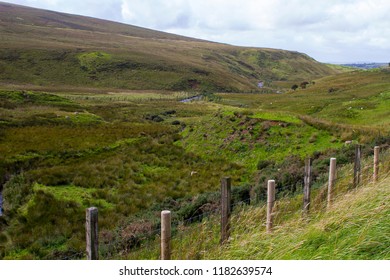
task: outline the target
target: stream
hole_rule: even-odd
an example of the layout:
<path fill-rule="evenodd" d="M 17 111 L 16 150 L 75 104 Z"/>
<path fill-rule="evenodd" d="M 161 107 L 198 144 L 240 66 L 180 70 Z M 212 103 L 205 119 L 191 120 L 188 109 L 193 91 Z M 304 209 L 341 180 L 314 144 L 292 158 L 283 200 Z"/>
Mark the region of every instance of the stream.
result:
<path fill-rule="evenodd" d="M 187 103 L 195 100 L 199 100 L 204 96 L 200 95 L 195 95 L 197 96 L 194 96 L 180 100 L 180 102 L 185 103 Z"/>

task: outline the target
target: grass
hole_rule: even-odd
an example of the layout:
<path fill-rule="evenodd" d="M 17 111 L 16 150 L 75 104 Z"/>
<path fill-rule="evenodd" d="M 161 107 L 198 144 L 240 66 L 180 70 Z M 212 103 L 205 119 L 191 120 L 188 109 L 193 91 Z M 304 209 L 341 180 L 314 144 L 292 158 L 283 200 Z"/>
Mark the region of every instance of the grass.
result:
<path fill-rule="evenodd" d="M 349 79 L 365 80 L 365 90 L 355 86 L 332 96 L 322 92 L 325 84 L 330 87 L 340 86 L 346 74 L 319 81 L 304 90 L 282 94 L 208 94 L 205 100 L 186 103 L 177 102 L 179 98 L 191 96 L 193 92 L 114 91 L 82 92 L 62 91 L 49 93 L 25 90 L 0 90 L 0 116 L 2 129 L 0 134 L 1 170 L 4 197 L 10 202 L 3 205 L 9 215 L 2 224 L 3 232 L 0 238 L 2 258 L 20 259 L 79 258 L 84 254 L 83 227 L 84 207 L 98 205 L 101 210 L 100 227 L 104 246 L 104 257 L 154 258 L 158 252 L 152 249 L 127 255 L 134 241 L 124 228 L 146 233 L 155 228 L 157 222 L 144 222 L 162 208 L 179 206 L 182 217 L 189 217 L 207 205 L 214 207 L 215 202 L 205 194 L 217 192 L 221 176 L 231 176 L 236 185 L 244 190 L 252 186 L 260 202 L 264 198 L 263 183 L 271 176 L 281 183 L 280 193 L 287 196 L 299 188 L 301 170 L 304 157 L 311 156 L 315 157 L 316 177 L 324 181 L 320 173 L 326 171 L 327 159 L 337 151 L 340 163 L 350 162 L 352 149 L 343 146 L 343 140 L 367 141 L 379 144 L 386 143 L 387 131 L 382 125 L 388 119 L 385 111 L 381 123 L 375 115 L 387 105 L 387 85 L 384 79 L 388 73 L 357 72 L 349 75 Z M 211 258 L 210 249 L 219 237 L 213 235 L 206 243 L 194 244 L 197 232 L 209 233 L 217 227 L 204 221 L 200 224 L 182 225 L 195 230 L 192 242 L 183 237 L 178 245 L 182 258 Z M 356 119 L 352 125 L 348 116 L 341 116 L 336 126 L 333 113 L 325 111 L 331 106 L 341 109 L 352 95 L 355 99 L 353 105 L 372 104 L 366 108 L 370 119 Z M 367 122 L 382 133 L 382 138 L 365 133 Z M 199 249 L 198 251 L 185 251 L 187 244 Z M 201 194 L 206 196 L 199 200 L 194 198 Z M 157 123 L 151 116 L 160 116 Z M 67 209 L 60 213 L 58 206 Z M 108 244 L 117 244 L 113 250 Z M 324 109 L 313 110 L 311 106 Z"/>
<path fill-rule="evenodd" d="M 41 185 L 36 183 L 33 187 L 33 192 L 36 193 L 42 191 L 47 193 L 52 194 L 55 199 L 67 201 L 79 204 L 81 207 L 86 208 L 90 205 L 94 205 L 100 209 L 107 209 L 115 207 L 112 203 L 108 203 L 106 200 L 100 199 L 95 199 L 98 195 L 98 189 L 86 188 L 81 188 L 73 185 L 67 186 L 57 186 L 53 187 Z"/>
<path fill-rule="evenodd" d="M 196 93 L 186 92 L 168 92 L 160 91 L 162 92 L 150 91 L 120 91 L 118 92 L 112 92 L 97 94 L 90 94 L 86 96 L 85 93 L 59 93 L 59 95 L 71 100 L 79 102 L 87 102 L 96 103 L 100 102 L 104 104 L 104 102 L 130 102 L 153 101 L 158 101 L 165 100 L 163 101 L 172 100 L 181 100 L 192 96 Z"/>
<path fill-rule="evenodd" d="M 285 197 L 278 195 L 274 210 L 274 229 L 271 235 L 265 232 L 266 207 L 263 203 L 252 206 L 236 206 L 231 219 L 231 234 L 228 242 L 221 247 L 219 241 L 220 231 L 218 215 L 213 215 L 198 223 L 187 225 L 180 224 L 174 231 L 172 243 L 172 259 L 206 259 L 257 260 L 261 259 L 284 260 L 385 260 L 390 257 L 388 230 L 389 230 L 389 209 L 387 205 L 390 194 L 387 162 L 389 158 L 388 150 L 381 155 L 382 164 L 381 169 L 383 175 L 378 183 L 372 183 L 371 172 L 363 172 L 363 183 L 356 189 L 350 189 L 351 166 L 347 165 L 338 169 L 338 176 L 336 198 L 331 208 L 326 209 L 326 186 L 316 187 L 312 190 L 312 203 L 310 216 L 302 216 L 302 194 Z M 159 255 L 159 240 L 151 240 L 144 247 L 125 256 L 130 259 L 157 259 Z M 364 161 L 362 166 L 371 166 L 368 162 Z M 372 161 L 372 156 L 366 160 Z"/>
<path fill-rule="evenodd" d="M 299 118 L 304 115 L 303 121 L 309 120 L 309 124 L 319 128 L 321 124 L 315 125 L 315 119 L 328 122 L 328 130 L 336 131 L 338 126 L 339 133 L 339 137 L 345 140 L 348 137 L 355 137 L 352 135 L 342 135 L 344 129 L 351 130 L 360 131 L 364 134 L 389 134 L 388 125 L 390 117 L 387 109 L 389 102 L 387 97 L 390 86 L 389 82 L 390 72 L 386 69 L 378 71 L 359 71 L 349 72 L 330 77 L 319 79 L 305 89 L 301 89 L 281 95 L 277 94 L 221 94 L 222 99 L 220 103 L 227 105 L 259 110 L 266 112 L 270 111 L 274 114 L 279 111 L 281 115 L 292 115 Z M 336 90 L 330 92 L 330 88 Z"/>
<path fill-rule="evenodd" d="M 303 54 L 293 52 L 260 48 L 245 48 L 209 42 L 101 20 L 63 14 L 2 4 L 2 8 L 5 12 L 0 16 L 6 32 L 1 32 L 3 45 L 0 49 L 0 68 L 2 72 L 0 82 L 6 86 L 19 85 L 26 85 L 53 89 L 75 87 L 90 87 L 112 89 L 148 90 L 223 91 L 235 92 L 240 91 L 258 91 L 257 84 L 259 80 L 265 80 L 268 86 L 274 82 L 301 79 L 309 79 L 339 72 L 325 65 L 317 62 Z M 23 17 L 23 21 L 14 20 Z"/>
<path fill-rule="evenodd" d="M 386 259 L 390 257 L 388 232 L 389 228 L 389 210 L 386 204 L 390 195 L 388 188 L 390 182 L 388 176 L 377 185 L 369 184 L 365 187 L 338 198 L 331 210 L 313 214 L 309 221 L 302 220 L 298 217 L 288 220 L 276 228 L 272 235 L 268 235 L 262 231 L 258 231 L 250 226 L 245 228 L 237 228 L 229 245 L 217 253 L 211 253 L 207 258 L 228 259 L 297 259 L 301 260 L 326 259 L 342 260 L 353 259 Z M 246 217 L 239 219 L 242 224 L 253 224 L 252 220 L 258 211 L 265 211 L 261 209 L 256 209 L 245 215 Z"/>
<path fill-rule="evenodd" d="M 258 112 L 245 115 L 248 112 L 237 109 L 235 112 L 227 111 L 220 111 L 215 115 L 207 118 L 203 118 L 200 122 L 189 125 L 182 133 L 183 138 L 180 140 L 180 144 L 187 150 L 203 156 L 205 158 L 223 157 L 228 161 L 238 162 L 246 167 L 249 172 L 254 172 L 257 168 L 258 160 L 270 160 L 276 162 L 280 162 L 289 156 L 296 155 L 302 159 L 313 154 L 315 152 L 320 152 L 332 147 L 334 148 L 341 147 L 340 141 L 336 139 L 329 133 L 314 128 L 303 123 L 297 118 L 288 114 L 265 112 Z"/>
<path fill-rule="evenodd" d="M 214 207 L 215 202 L 205 194 L 217 192 L 221 176 L 231 176 L 236 185 L 244 191 L 252 185 L 259 200 L 264 198 L 263 183 L 271 176 L 281 184 L 280 193 L 287 196 L 299 188 L 300 176 L 304 157 L 311 156 L 315 157 L 316 177 L 323 181 L 321 174 L 325 172 L 329 156 L 338 154 L 340 164 L 350 162 L 352 150 L 342 144 L 346 140 L 380 144 L 387 143 L 387 130 L 383 127 L 388 118 L 384 108 L 387 104 L 386 73 L 357 72 L 349 75 L 349 79 L 365 80 L 365 89 L 356 86 L 332 95 L 322 92 L 325 84 L 330 87 L 341 86 L 346 74 L 319 81 L 307 88 L 284 94 L 208 94 L 206 99 L 187 103 L 178 102 L 179 98 L 191 96 L 194 92 L 112 91 L 83 92 L 77 91 L 46 92 L 23 90 L 0 90 L 0 116 L 2 129 L 0 134 L 1 170 L 4 197 L 10 202 L 3 205 L 9 215 L 2 224 L 3 232 L 0 238 L 1 257 L 15 259 L 78 258 L 84 254 L 83 227 L 84 207 L 98 205 L 101 210 L 100 227 L 104 246 L 104 257 L 154 258 L 158 252 L 153 249 L 127 254 L 133 239 L 122 228 L 128 228 L 146 233 L 155 228 L 157 221 L 146 223 L 148 217 L 155 217 L 160 209 L 179 206 L 182 217 L 189 217 L 207 205 Z M 178 245 L 182 258 L 211 258 L 210 249 L 219 237 L 213 235 L 206 243 L 194 244 L 197 231 L 209 233 L 217 227 L 204 221 L 200 224 L 182 225 L 195 230 L 192 242 L 183 237 Z M 340 116 L 336 125 L 333 113 L 325 111 L 332 106 L 342 108 L 352 95 L 354 107 L 367 104 L 368 119 L 356 119 L 352 125 L 348 116 Z M 200 250 L 185 251 L 187 244 Z M 382 139 L 375 133 L 365 133 L 372 130 L 381 132 Z M 376 116 L 382 109 L 384 114 L 381 120 Z M 206 196 L 201 200 L 194 199 L 201 194 Z M 56 206 L 68 209 L 60 213 Z M 157 123 L 151 116 L 160 116 Z M 108 244 L 117 244 L 114 251 Z M 366 128 L 367 123 L 372 123 L 372 127 Z M 324 109 L 313 110 L 311 106 Z"/>
<path fill-rule="evenodd" d="M 0 179 L 6 215 L 0 218 L 0 259 L 83 259 L 85 248 L 84 223 L 86 206 L 98 206 L 100 235 L 104 258 L 158 258 L 158 252 L 153 246 L 136 252 L 135 247 L 144 245 L 145 236 L 157 229 L 160 209 L 174 209 L 176 221 L 190 219 L 216 210 L 220 178 L 229 175 L 234 183 L 234 200 L 248 198 L 250 189 L 260 205 L 265 197 L 264 183 L 271 177 L 277 180 L 281 209 L 288 210 L 289 216 L 276 216 L 278 224 L 291 223 L 298 218 L 299 198 L 290 199 L 300 186 L 304 158 L 312 155 L 316 179 L 315 198 L 321 202 L 324 194 L 320 187 L 325 181 L 329 156 L 337 156 L 339 164 L 349 164 L 353 159 L 353 147 L 344 145 L 345 140 L 363 144 L 363 155 L 368 155 L 373 145 L 389 144 L 389 69 L 362 71 L 334 70 L 300 53 L 269 49 L 243 48 L 209 42 L 93 19 L 17 7 L 12 13 L 8 4 L 0 4 L 6 12 L 1 14 L 1 20 L 6 27 L 0 51 Z M 225 255 L 213 246 L 218 243 L 217 228 L 212 215 L 198 223 L 188 222 L 180 225 L 174 245 L 176 257 L 189 259 L 237 257 L 245 244 L 234 240 Z M 307 238 L 311 243 L 295 243 L 296 248 L 313 246 L 323 240 L 333 246 L 327 237 L 339 238 L 349 233 L 343 232 L 338 236 L 323 233 L 313 219 Z M 254 236 L 267 237 L 255 231 L 255 220 L 263 215 L 263 210 L 248 208 L 247 214 L 235 213 L 235 218 L 252 227 Z M 331 230 L 336 221 L 326 214 L 318 214 Z M 311 255 L 293 255 L 296 249 L 275 256 L 282 258 L 307 257 Z M 200 94 L 205 97 L 201 100 L 185 103 L 178 100 Z M 375 243 L 365 243 L 365 248 L 379 258 L 384 256 L 372 249 Z M 268 257 L 274 247 L 274 243 L 264 243 Z M 308 81 L 306 88 L 291 89 L 293 84 L 299 84 Z M 262 258 L 261 252 L 251 247 L 252 256 Z M 243 236 L 251 231 L 237 229 L 236 235 Z M 265 89 L 257 89 L 258 80 L 264 80 Z M 293 236 L 285 232 L 285 240 L 294 242 Z M 206 242 L 199 242 L 199 234 Z"/>

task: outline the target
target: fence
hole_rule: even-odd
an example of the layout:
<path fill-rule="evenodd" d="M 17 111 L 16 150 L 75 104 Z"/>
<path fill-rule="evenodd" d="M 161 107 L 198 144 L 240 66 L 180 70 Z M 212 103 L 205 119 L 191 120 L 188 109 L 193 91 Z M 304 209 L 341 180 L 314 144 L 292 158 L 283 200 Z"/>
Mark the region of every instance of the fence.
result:
<path fill-rule="evenodd" d="M 132 253 L 143 252 L 144 256 L 138 253 L 138 257 L 147 259 L 154 258 L 167 260 L 172 258 L 172 248 L 176 248 L 176 253 L 189 246 L 195 247 L 188 256 L 182 254 L 180 258 L 203 258 L 202 253 L 206 251 L 208 246 L 217 246 L 217 244 L 225 244 L 230 239 L 231 219 L 231 211 L 241 205 L 250 204 L 251 199 L 249 199 L 232 204 L 231 192 L 231 179 L 227 177 L 221 179 L 220 207 L 216 209 L 210 209 L 183 221 L 172 221 L 172 213 L 168 210 L 162 210 L 160 227 L 138 236 L 131 234 L 133 241 L 126 253 L 127 257 L 132 255 Z M 361 156 L 361 145 L 356 145 L 355 156 L 352 169 L 343 169 L 344 174 L 338 175 L 336 171 L 336 158 L 330 158 L 327 187 L 319 188 L 315 199 L 312 198 L 312 160 L 308 158 L 305 162 L 302 214 L 306 218 L 312 211 L 325 210 L 331 208 L 334 200 L 337 195 L 370 182 L 377 182 L 379 177 L 380 155 L 380 147 L 375 146 L 373 160 L 369 159 L 362 161 Z M 98 259 L 99 255 L 105 258 L 117 257 L 112 251 L 117 250 L 118 244 L 99 244 L 103 252 L 98 253 L 99 247 L 97 221 L 97 209 L 93 207 L 86 210 L 86 219 L 87 259 Z M 287 206 L 283 210 L 281 204 L 276 204 L 276 180 L 268 180 L 267 189 L 266 216 L 266 232 L 271 234 L 275 223 L 279 222 L 281 215 L 295 211 Z M 200 232 L 214 236 L 209 242 L 214 244 L 204 244 L 195 237 Z M 185 229 L 189 225 L 195 225 L 198 229 L 192 232 L 195 236 L 188 236 Z M 219 214 L 220 218 L 220 228 L 216 227 Z M 344 189 L 337 187 L 343 185 Z"/>

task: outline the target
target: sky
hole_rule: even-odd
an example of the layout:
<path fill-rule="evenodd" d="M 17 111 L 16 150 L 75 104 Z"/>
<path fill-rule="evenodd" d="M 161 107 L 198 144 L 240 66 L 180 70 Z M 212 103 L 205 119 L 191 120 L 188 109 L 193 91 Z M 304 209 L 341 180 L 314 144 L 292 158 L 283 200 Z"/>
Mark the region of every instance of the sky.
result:
<path fill-rule="evenodd" d="M 319 61 L 333 63 L 374 62 L 390 62 L 390 0 L 312 0 L 219 0 L 0 0 L 11 3 L 68 13 L 96 17 L 191 37 L 240 46 L 263 47 L 296 51 L 305 53 Z"/>

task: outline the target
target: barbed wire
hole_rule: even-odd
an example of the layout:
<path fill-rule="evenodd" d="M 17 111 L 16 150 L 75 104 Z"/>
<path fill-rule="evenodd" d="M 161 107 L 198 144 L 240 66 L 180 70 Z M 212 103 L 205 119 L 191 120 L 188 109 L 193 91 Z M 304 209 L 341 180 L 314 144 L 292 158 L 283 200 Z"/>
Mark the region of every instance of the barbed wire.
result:
<path fill-rule="evenodd" d="M 117 232 L 115 237 L 110 240 L 105 240 L 99 244 L 99 254 L 101 259 L 109 259 L 134 255 L 136 256 L 142 251 L 150 258 L 159 258 L 159 239 L 161 232 L 161 224 L 157 223 L 150 229 L 142 233 L 136 233 L 128 232 L 127 236 L 123 236 L 126 226 L 122 226 Z M 206 231 L 210 234 L 218 235 L 219 227 L 206 222 L 207 219 L 217 219 L 221 211 L 219 201 L 208 201 L 209 205 L 212 209 L 207 210 L 203 208 L 204 204 L 197 208 L 190 217 L 184 219 L 176 218 L 172 220 L 172 240 L 178 244 L 180 248 L 185 245 L 183 242 L 189 242 L 186 238 L 185 232 L 188 227 L 198 227 L 198 231 Z M 373 155 L 361 159 L 358 174 L 359 178 L 358 183 L 354 186 L 354 162 L 345 164 L 342 169 L 338 168 L 337 175 L 334 181 L 335 185 L 343 185 L 342 189 L 335 188 L 337 195 L 342 195 L 354 188 L 359 188 L 373 181 L 373 170 L 375 166 L 373 162 Z M 275 217 L 283 215 L 292 214 L 298 210 L 290 205 L 289 198 L 301 192 L 303 185 L 303 179 L 291 185 L 276 185 L 282 190 L 297 190 L 293 193 L 283 192 L 277 198 Z M 250 186 L 248 196 L 244 199 L 235 200 L 231 205 L 232 212 L 236 210 L 239 211 L 249 205 L 254 206 L 264 205 L 264 202 L 257 192 L 253 197 L 250 193 L 250 189 L 256 186 Z M 65 252 L 52 252 L 45 256 L 44 259 L 59 259 L 63 260 L 86 259 L 86 253 L 76 249 L 69 249 Z M 317 185 L 319 192 L 315 199 L 316 203 L 326 204 L 326 198 L 325 192 L 328 186 L 326 173 L 318 176 L 312 180 L 311 186 Z M 197 239 L 195 243 L 197 247 L 202 249 L 200 255 L 193 255 L 194 258 L 200 258 L 202 253 L 206 251 L 206 243 L 211 241 L 206 240 L 204 241 Z M 383 157 L 389 153 L 388 145 L 382 145 L 379 157 Z M 380 162 L 382 169 L 388 162 L 388 157 Z M 213 242 L 216 246 L 220 243 L 216 237 Z M 320 168 L 317 170 L 312 169 L 312 173 L 323 170 Z M 179 255 L 185 253 L 177 252 Z M 389 170 L 389 166 L 385 170 Z M 323 206 L 318 208 L 321 210 Z"/>
<path fill-rule="evenodd" d="M 194 215 L 189 218 L 181 220 L 177 220 L 172 223 L 173 232 L 175 232 L 173 239 L 177 238 L 182 241 L 184 234 L 183 226 L 192 224 L 202 221 L 221 212 L 219 207 L 211 211 L 202 212 L 200 215 Z M 372 181 L 372 173 L 368 172 L 375 167 L 371 160 L 369 164 L 366 160 L 362 160 L 361 163 L 359 175 L 360 179 L 356 187 L 359 187 L 367 183 Z M 335 178 L 334 183 L 338 184 L 342 183 L 347 184 L 347 190 L 353 187 L 353 181 L 354 173 L 353 163 L 350 163 L 351 167 L 342 170 L 341 175 Z M 288 204 L 285 199 L 282 203 L 277 204 L 277 211 L 279 215 L 292 214 L 297 209 L 290 209 Z M 252 198 L 249 198 L 237 201 L 230 206 L 232 210 L 238 207 L 251 204 L 253 200 Z M 144 238 L 151 241 L 151 235 L 160 236 L 160 229 L 156 229 L 155 231 L 137 237 L 141 239 Z M 303 187 L 303 182 L 297 182 L 296 184 L 279 186 L 283 189 L 298 189 Z M 151 242 L 147 242 L 143 245 L 138 247 L 139 250 L 149 247 L 157 246 L 160 244 L 153 240 Z M 325 182 L 320 188 L 326 188 L 329 182 Z M 279 199 L 284 199 L 288 197 L 282 197 Z M 313 179 L 312 185 L 316 182 Z M 325 198 L 323 202 L 327 202 Z M 201 243 L 199 239 L 197 243 Z M 353 174 L 348 176 L 347 174 Z M 197 209 L 196 213 L 200 209 Z"/>

